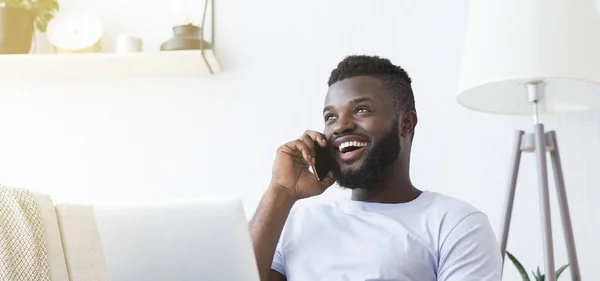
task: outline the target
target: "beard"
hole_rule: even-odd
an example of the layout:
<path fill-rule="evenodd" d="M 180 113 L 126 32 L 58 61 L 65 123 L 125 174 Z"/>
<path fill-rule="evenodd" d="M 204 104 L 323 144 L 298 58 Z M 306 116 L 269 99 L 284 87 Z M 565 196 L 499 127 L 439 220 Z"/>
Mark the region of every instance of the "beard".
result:
<path fill-rule="evenodd" d="M 350 190 L 361 189 L 369 189 L 382 180 L 387 168 L 395 162 L 398 158 L 400 153 L 401 147 L 399 136 L 399 123 L 396 121 L 391 131 L 379 141 L 368 149 L 365 153 L 363 164 L 358 169 L 348 170 L 342 170 L 337 164 L 333 171 L 334 175 L 339 186 Z"/>

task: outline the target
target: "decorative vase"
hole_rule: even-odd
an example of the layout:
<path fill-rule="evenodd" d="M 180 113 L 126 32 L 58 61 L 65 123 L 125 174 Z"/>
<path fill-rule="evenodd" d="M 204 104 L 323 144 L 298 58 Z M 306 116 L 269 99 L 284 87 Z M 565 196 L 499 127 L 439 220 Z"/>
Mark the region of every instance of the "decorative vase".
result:
<path fill-rule="evenodd" d="M 34 33 L 34 24 L 35 16 L 26 10 L 15 8 L 8 5 L 0 6 L 0 54 L 26 54 L 30 52 Z"/>
<path fill-rule="evenodd" d="M 173 38 L 170 39 L 161 44 L 160 49 L 161 51 L 184 50 L 191 50 L 210 49 L 210 44 L 203 41 L 203 37 L 202 28 L 191 24 L 173 26 Z"/>

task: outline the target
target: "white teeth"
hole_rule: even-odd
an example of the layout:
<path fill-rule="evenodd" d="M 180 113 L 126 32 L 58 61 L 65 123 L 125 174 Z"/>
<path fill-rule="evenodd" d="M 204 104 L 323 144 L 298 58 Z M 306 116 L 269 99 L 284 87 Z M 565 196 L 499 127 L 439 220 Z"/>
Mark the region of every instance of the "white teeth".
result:
<path fill-rule="evenodd" d="M 366 146 L 366 142 L 350 141 L 346 142 L 345 142 L 339 145 L 339 147 L 338 147 L 340 151 L 345 148 L 350 147 L 362 147 Z"/>

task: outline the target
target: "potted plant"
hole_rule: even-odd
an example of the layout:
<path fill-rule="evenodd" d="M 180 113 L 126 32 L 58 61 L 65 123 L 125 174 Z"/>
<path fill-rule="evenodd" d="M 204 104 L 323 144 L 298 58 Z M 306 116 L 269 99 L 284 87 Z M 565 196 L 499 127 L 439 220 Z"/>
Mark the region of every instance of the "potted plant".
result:
<path fill-rule="evenodd" d="M 519 272 L 523 280 L 524 281 L 531 281 L 527 272 L 524 268 L 522 264 L 509 252 L 507 251 L 506 253 L 508 257 L 515 266 Z M 538 266 L 536 271 L 532 271 L 532 274 L 535 279 L 535 281 L 544 281 L 545 279 L 545 274 L 541 274 L 540 271 L 539 266 Z M 559 268 L 556 272 L 556 279 L 558 280 L 559 277 L 562 273 L 569 265 L 567 264 Z"/>
<path fill-rule="evenodd" d="M 26 54 L 30 51 L 34 33 L 36 29 L 41 32 L 45 32 L 48 23 L 59 9 L 58 0 L 0 0 L 0 54 Z"/>

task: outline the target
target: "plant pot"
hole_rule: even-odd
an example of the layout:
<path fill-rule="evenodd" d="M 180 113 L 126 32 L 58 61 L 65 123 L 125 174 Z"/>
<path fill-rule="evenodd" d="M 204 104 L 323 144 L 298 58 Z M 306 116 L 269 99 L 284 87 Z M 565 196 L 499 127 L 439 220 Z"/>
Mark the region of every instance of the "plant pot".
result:
<path fill-rule="evenodd" d="M 34 22 L 35 18 L 34 15 L 25 10 L 16 8 L 6 5 L 0 8 L 0 54 L 26 54 L 30 52 L 34 33 Z"/>
<path fill-rule="evenodd" d="M 190 24 L 185 25 L 181 25 L 172 27 L 173 37 L 161 44 L 160 49 L 162 51 L 185 50 L 190 50 L 209 49 L 212 47 L 207 42 L 203 41 L 202 30 L 200 27 Z"/>

